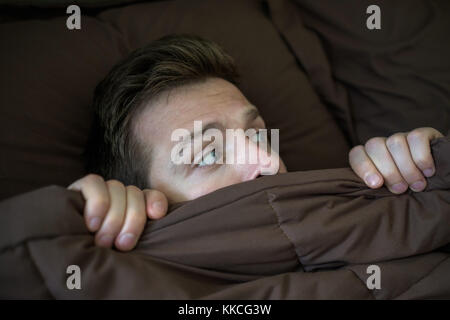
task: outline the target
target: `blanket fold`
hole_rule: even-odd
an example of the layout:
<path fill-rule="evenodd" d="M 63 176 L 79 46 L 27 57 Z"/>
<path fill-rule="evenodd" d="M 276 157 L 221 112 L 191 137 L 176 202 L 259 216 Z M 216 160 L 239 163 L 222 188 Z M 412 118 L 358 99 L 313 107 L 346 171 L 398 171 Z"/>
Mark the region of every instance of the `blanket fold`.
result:
<path fill-rule="evenodd" d="M 365 299 L 418 298 L 450 298 L 450 268 L 448 248 L 450 241 L 450 135 L 431 142 L 437 173 L 427 180 L 427 190 L 417 193 L 409 191 L 401 195 L 394 195 L 385 188 L 371 190 L 348 168 L 295 172 L 265 177 L 221 189 L 197 199 L 172 207 L 166 218 L 148 223 L 136 249 L 126 254 L 115 250 L 95 247 L 93 237 L 85 227 L 82 215 L 84 201 L 80 193 L 57 186 L 49 186 L 5 200 L 0 203 L 0 296 L 4 298 L 157 298 L 188 299 L 192 298 L 227 299 L 361 298 Z M 382 273 L 382 289 L 374 291 L 366 288 L 367 268 L 371 264 L 379 265 Z M 82 290 L 69 290 L 66 285 L 68 265 L 78 265 L 82 272 Z"/>

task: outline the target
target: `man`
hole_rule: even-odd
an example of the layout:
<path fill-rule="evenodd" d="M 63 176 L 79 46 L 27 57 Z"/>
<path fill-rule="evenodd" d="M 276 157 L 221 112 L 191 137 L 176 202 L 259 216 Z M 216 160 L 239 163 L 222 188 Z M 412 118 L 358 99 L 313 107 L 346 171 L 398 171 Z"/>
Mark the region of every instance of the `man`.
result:
<path fill-rule="evenodd" d="M 217 164 L 216 149 L 200 150 L 200 160 L 190 164 L 174 164 L 171 156 L 174 144 L 171 138 L 173 131 L 185 127 L 191 132 L 195 121 L 200 121 L 220 130 L 231 129 L 265 129 L 265 123 L 257 111 L 235 85 L 237 75 L 233 60 L 214 43 L 194 36 L 168 36 L 134 52 L 127 59 L 115 66 L 108 75 L 97 87 L 94 99 L 96 119 L 89 152 L 89 172 L 94 172 L 72 183 L 67 189 L 80 191 L 86 200 L 84 215 L 89 230 L 96 233 L 95 244 L 105 247 L 115 246 L 118 250 L 127 251 L 133 249 L 144 228 L 147 218 L 158 219 L 166 214 L 169 202 L 175 202 L 191 200 L 223 187 L 257 178 L 264 169 L 268 175 L 287 172 L 286 168 L 275 152 L 267 152 L 247 136 L 245 146 L 239 146 L 234 150 L 236 158 L 247 158 L 247 153 L 259 151 L 259 162 L 251 163 Z M 419 128 L 408 133 L 397 133 L 387 138 L 377 137 L 351 149 L 349 156 L 350 167 L 370 188 L 378 188 L 385 184 L 392 193 L 401 194 L 409 188 L 419 193 L 426 187 L 425 177 L 433 176 L 435 169 L 430 150 L 430 140 L 444 135 L 432 128 Z M 267 173 L 267 158 L 279 161 L 279 166 Z M 224 150 L 228 147 L 229 141 L 225 141 Z"/>

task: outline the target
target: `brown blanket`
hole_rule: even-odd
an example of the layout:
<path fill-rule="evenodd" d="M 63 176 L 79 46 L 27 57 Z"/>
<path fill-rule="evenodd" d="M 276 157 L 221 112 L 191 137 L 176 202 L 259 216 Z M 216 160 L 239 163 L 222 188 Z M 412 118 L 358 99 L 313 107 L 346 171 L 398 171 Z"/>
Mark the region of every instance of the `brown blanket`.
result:
<path fill-rule="evenodd" d="M 49 186 L 0 202 L 0 297 L 4 298 L 159 299 L 306 299 L 383 299 L 450 298 L 450 136 L 432 140 L 432 149 L 437 169 L 436 175 L 429 179 L 426 191 L 418 193 L 409 191 L 401 196 L 392 195 L 386 188 L 371 190 L 348 168 L 295 172 L 262 178 L 222 189 L 195 200 L 173 206 L 168 216 L 159 221 L 149 222 L 137 249 L 128 253 L 95 247 L 92 234 L 87 231 L 81 214 L 84 202 L 80 193 L 57 186 Z M 81 270 L 81 290 L 69 290 L 66 285 L 68 265 L 78 265 Z M 379 266 L 381 274 L 381 289 L 368 289 L 366 282 L 368 278 L 367 267 L 373 264 Z"/>

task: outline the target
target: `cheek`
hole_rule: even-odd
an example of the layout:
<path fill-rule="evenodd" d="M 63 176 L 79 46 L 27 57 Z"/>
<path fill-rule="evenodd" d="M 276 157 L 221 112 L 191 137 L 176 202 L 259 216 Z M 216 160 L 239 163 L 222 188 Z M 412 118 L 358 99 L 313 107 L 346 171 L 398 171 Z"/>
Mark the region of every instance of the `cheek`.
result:
<path fill-rule="evenodd" d="M 192 200 L 212 192 L 222 187 L 221 184 L 225 183 L 224 179 L 219 179 L 213 178 L 213 175 L 203 174 L 196 174 L 198 175 L 192 176 L 184 181 L 183 186 L 184 191 L 186 195 L 187 199 Z M 195 186 L 194 188 L 191 186 Z"/>
<path fill-rule="evenodd" d="M 195 199 L 212 192 L 218 189 L 213 186 L 198 186 L 195 188 L 188 188 L 186 196 L 187 200 L 191 200 Z"/>
<path fill-rule="evenodd" d="M 200 172 L 192 176 L 184 181 L 184 185 L 183 189 L 185 190 L 187 198 L 191 200 L 195 199 L 201 196 L 205 195 L 214 191 L 237 183 L 242 182 L 241 176 L 235 173 L 237 172 L 231 171 L 224 166 L 212 172 Z M 192 188 L 193 184 L 196 187 Z"/>
<path fill-rule="evenodd" d="M 280 164 L 279 173 L 285 173 L 289 172 L 287 170 L 287 168 L 281 158 L 280 159 Z"/>

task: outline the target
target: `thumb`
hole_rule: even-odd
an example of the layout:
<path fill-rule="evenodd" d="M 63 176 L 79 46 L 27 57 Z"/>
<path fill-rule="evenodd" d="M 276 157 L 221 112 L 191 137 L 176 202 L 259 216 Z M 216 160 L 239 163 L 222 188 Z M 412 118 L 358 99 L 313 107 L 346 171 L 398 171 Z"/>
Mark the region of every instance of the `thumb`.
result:
<path fill-rule="evenodd" d="M 167 214 L 168 206 L 168 201 L 166 196 L 161 192 L 157 190 L 151 189 L 143 189 L 144 194 L 146 203 L 146 212 L 148 217 L 154 220 L 159 219 L 163 217 Z"/>

